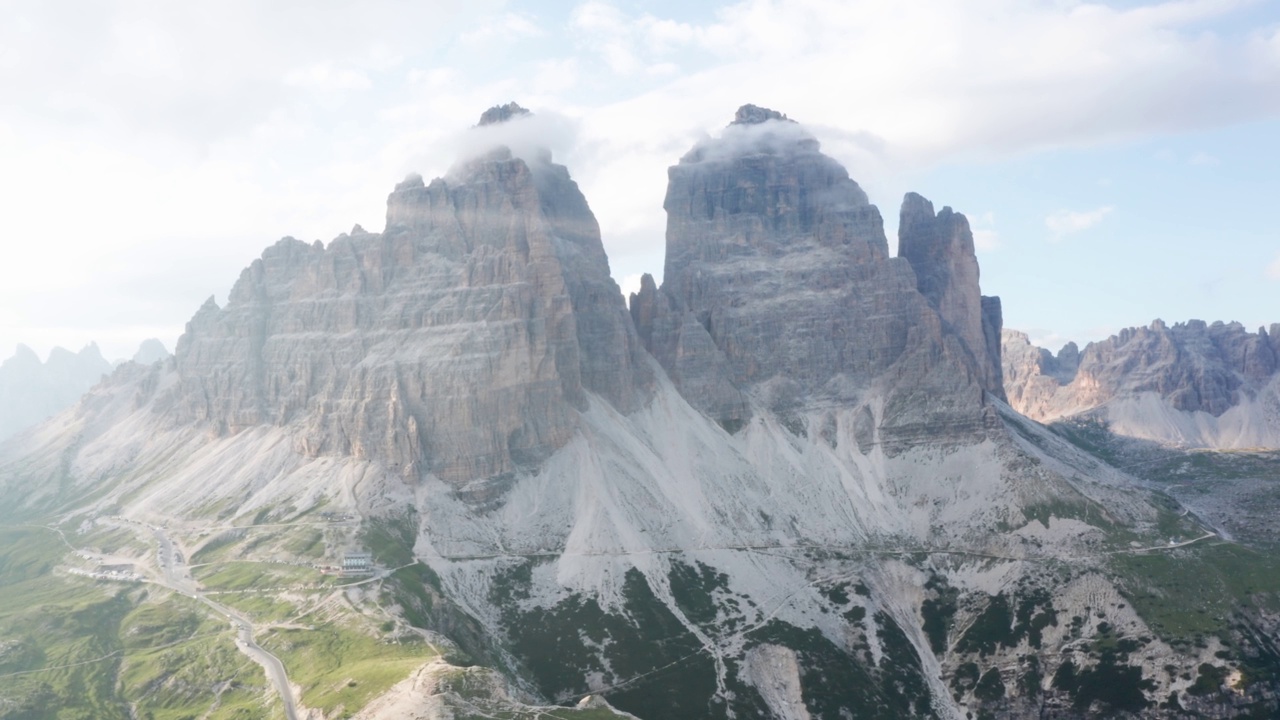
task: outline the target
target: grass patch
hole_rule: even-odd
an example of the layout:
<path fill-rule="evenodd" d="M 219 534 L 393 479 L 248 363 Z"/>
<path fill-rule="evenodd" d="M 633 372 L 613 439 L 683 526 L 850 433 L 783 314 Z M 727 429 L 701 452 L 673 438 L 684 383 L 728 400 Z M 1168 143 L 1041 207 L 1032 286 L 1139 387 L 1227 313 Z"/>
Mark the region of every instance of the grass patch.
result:
<path fill-rule="evenodd" d="M 122 661 L 119 677 L 120 694 L 137 705 L 139 717 L 148 720 L 174 720 L 201 716 L 216 704 L 218 709 L 212 717 L 229 718 L 263 717 L 266 682 L 260 667 L 238 652 L 227 624 L 209 614 L 204 607 L 178 596 L 172 596 L 164 603 L 145 603 L 128 615 L 122 623 L 122 636 L 130 649 Z"/>
<path fill-rule="evenodd" d="M 1186 547 L 1178 551 L 1116 555 L 1112 562 L 1127 597 L 1141 616 L 1148 620 L 1154 630 L 1166 638 L 1187 638 L 1195 635 L 1224 634 L 1232 607 L 1246 600 L 1259 603 L 1273 610 L 1280 609 L 1280 559 L 1229 543 L 1213 543 Z"/>
<path fill-rule="evenodd" d="M 328 583 L 331 579 L 313 568 L 282 564 L 240 561 L 211 564 L 195 568 L 192 574 L 209 590 L 239 590 L 273 588 L 303 584 Z"/>
<path fill-rule="evenodd" d="M 400 567 L 414 562 L 413 549 L 416 539 L 416 516 L 411 513 L 397 517 L 377 518 L 369 520 L 362 529 L 360 536 L 361 540 L 377 562 L 387 567 Z"/>
<path fill-rule="evenodd" d="M 283 629 L 274 631 L 260 640 L 262 646 L 281 658 L 289 672 L 290 680 L 303 686 L 303 703 L 310 707 L 322 709 L 326 714 L 341 710 L 352 714 L 434 656 L 429 646 L 422 642 L 389 643 L 381 641 L 351 626 L 338 623 L 329 623 L 312 630 Z"/>

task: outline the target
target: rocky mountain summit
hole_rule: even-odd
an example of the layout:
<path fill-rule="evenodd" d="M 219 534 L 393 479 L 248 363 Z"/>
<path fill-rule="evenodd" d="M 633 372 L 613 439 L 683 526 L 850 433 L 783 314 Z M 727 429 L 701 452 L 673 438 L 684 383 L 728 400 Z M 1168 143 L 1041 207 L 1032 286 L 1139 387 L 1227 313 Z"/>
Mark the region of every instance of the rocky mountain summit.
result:
<path fill-rule="evenodd" d="M 986 338 L 999 336 L 999 300 L 990 301 L 984 313 L 971 234 L 964 217 L 946 208 L 936 218 L 931 204 L 916 194 L 908 195 L 903 205 L 898 257 L 890 257 L 880 212 L 836 161 L 821 153 L 817 139 L 780 113 L 747 104 L 718 138 L 697 145 L 669 170 L 667 248 L 662 288 L 646 275 L 629 305 L 643 342 L 691 403 L 722 423 L 735 426 L 748 419 L 753 404 L 784 413 L 796 408 L 862 404 L 890 446 L 983 427 L 984 392 L 1003 398 L 998 347 Z M 925 396 L 930 397 L 928 418 L 917 413 Z M 873 413 L 867 397 L 876 396 L 879 413 Z"/>
<path fill-rule="evenodd" d="M 901 206 L 897 256 L 891 257 L 880 211 L 810 132 L 778 111 L 744 105 L 718 137 L 698 143 L 669 170 L 664 283 L 647 275 L 627 306 L 611 276 L 596 220 L 569 172 L 545 151 L 515 153 L 500 142 L 467 154 L 441 179 L 406 178 L 390 194 L 382 233 L 356 228 L 327 244 L 281 239 L 243 272 L 223 308 L 210 299 L 192 318 L 171 362 L 124 366 L 74 408 L 0 449 L 0 516 L 33 531 L 59 532 L 78 558 L 118 558 L 133 541 L 136 564 L 162 550 L 145 591 L 120 592 L 107 610 L 152 615 L 203 587 L 246 616 L 237 632 L 278 654 L 291 677 L 279 685 L 312 717 L 535 717 L 754 718 L 1180 717 L 1221 707 L 1274 715 L 1280 678 L 1272 601 L 1280 590 L 1274 559 L 1223 541 L 1188 509 L 1000 401 L 1028 376 L 1029 350 L 1002 362 L 1000 301 L 982 295 L 972 237 L 965 216 L 909 193 Z M 171 664 L 105 675 L 115 718 L 200 697 L 199 712 L 244 700 L 234 662 L 178 677 Z M 339 566 L 353 547 L 370 550 L 376 567 L 366 579 L 319 577 L 315 565 Z M 474 138 L 530 121 L 515 103 L 486 110 Z M 1185 587 L 1214 584 L 1202 608 L 1178 605 Z M 1043 363 L 1049 373 L 1080 375 L 1068 352 Z M 49 702 L 50 690 L 32 683 L 12 704 Z M 176 583 L 174 544 L 191 563 L 192 581 Z M 128 659 L 138 640 L 93 655 Z M 74 582 L 72 570 L 23 582 Z M 120 621 L 121 634 L 164 623 Z M 61 628 L 38 610 L 23 623 Z M 34 565 L 8 561 L 0 543 L 0 570 Z"/>
<path fill-rule="evenodd" d="M 1280 323 L 1251 334 L 1240 324 L 1194 320 L 1169 326 L 1157 319 L 1147 327 L 1128 328 L 1105 340 L 1088 344 L 1082 352 L 1070 342 L 1057 355 L 1032 345 L 1024 333 L 1008 330 L 1002 337 L 1005 383 L 1010 405 L 1027 416 L 1045 423 L 1076 416 L 1100 419 L 1118 434 L 1187 446 L 1229 448 L 1280 447 Z"/>
<path fill-rule="evenodd" d="M 385 232 L 369 234 L 359 227 L 326 245 L 285 238 L 245 270 L 222 309 L 210 300 L 191 321 L 177 348 L 178 389 L 168 401 L 177 420 L 210 423 L 220 432 L 235 433 L 262 423 L 306 427 L 296 441 L 302 453 L 372 459 L 411 478 L 429 473 L 455 484 L 492 480 L 541 462 L 571 439 L 590 392 L 626 413 L 645 400 L 652 377 L 606 259 L 596 220 L 566 169 L 547 160 L 529 163 L 501 150 L 462 161 L 449 175 L 426 184 L 416 175 L 397 185 L 389 197 Z M 513 103 L 486 111 L 480 124 L 500 123 L 528 112 Z"/>

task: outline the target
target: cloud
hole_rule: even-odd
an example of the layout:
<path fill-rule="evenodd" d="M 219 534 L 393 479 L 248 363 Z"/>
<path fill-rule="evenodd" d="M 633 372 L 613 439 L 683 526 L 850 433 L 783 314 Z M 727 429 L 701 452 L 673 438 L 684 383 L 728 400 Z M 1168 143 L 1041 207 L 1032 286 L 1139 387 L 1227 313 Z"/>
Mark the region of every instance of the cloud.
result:
<path fill-rule="evenodd" d="M 32 118 L 120 134 L 163 135 L 203 144 L 251 129 L 280 109 L 309 103 L 308 91 L 367 87 L 370 72 L 390 72 L 426 43 L 446 37 L 453 23 L 471 14 L 482 15 L 493 0 L 405 3 L 394 0 L 371 0 L 358 6 L 339 3 L 306 4 L 293 1 L 266 4 L 243 0 L 204 4 L 177 4 L 151 0 L 84 4 L 73 0 L 19 0 L 6 6 L 8 21 L 0 25 L 0 83 L 5 87 L 6 102 L 0 110 L 0 122 Z"/>
<path fill-rule="evenodd" d="M 1273 261 L 1267 266 L 1265 271 L 1266 277 L 1272 280 L 1280 280 L 1280 253 L 1278 253 Z"/>
<path fill-rule="evenodd" d="M 1195 153 L 1189 158 L 1188 163 L 1193 166 L 1212 166 L 1220 164 L 1220 160 L 1216 157 L 1206 152 L 1201 151 Z"/>
<path fill-rule="evenodd" d="M 452 141 L 446 144 L 456 152 L 456 163 L 461 163 L 500 147 L 507 147 L 514 156 L 530 162 L 550 152 L 553 156 L 565 154 L 574 144 L 576 135 L 575 123 L 570 119 L 553 111 L 542 110 L 513 118 L 503 122 L 470 128 L 455 135 Z"/>
<path fill-rule="evenodd" d="M 727 109 L 748 101 L 775 106 L 806 122 L 869 131 L 885 139 L 893 155 L 926 163 L 957 153 L 1005 154 L 1034 148 L 1099 141 L 1153 131 L 1186 130 L 1280 111 L 1280 42 L 1271 36 L 1265 44 L 1250 34 L 1234 43 L 1198 26 L 1229 14 L 1239 2 L 1168 2 L 1124 11 L 1098 4 L 1056 3 L 1011 4 L 1005 0 L 894 2 L 887 0 L 798 0 L 786 3 L 749 0 L 723 8 L 710 23 L 685 25 L 663 35 L 667 53 L 681 57 L 682 77 L 654 90 L 647 100 L 680 107 L 717 105 Z M 629 16 L 611 5 L 592 1 L 579 7 L 579 28 L 594 35 L 596 48 L 615 72 L 632 73 L 647 60 L 640 41 L 657 33 L 658 21 L 648 14 Z"/>
<path fill-rule="evenodd" d="M 979 251 L 992 251 L 999 247 L 1000 243 L 998 234 L 994 227 L 995 223 L 995 217 L 993 212 L 988 211 L 969 218 L 975 247 Z"/>
<path fill-rule="evenodd" d="M 1063 210 L 1055 211 L 1045 218 L 1045 224 L 1051 233 L 1050 242 L 1056 242 L 1069 235 L 1081 232 L 1094 227 L 1101 223 L 1105 217 L 1114 210 L 1114 206 L 1104 206 L 1088 211 L 1079 211 Z"/>
<path fill-rule="evenodd" d="M 507 12 L 498 16 L 484 19 L 478 22 L 474 28 L 459 35 L 458 42 L 464 45 L 480 48 L 497 43 L 507 43 L 522 39 L 538 37 L 546 33 L 533 16 L 521 13 Z"/>

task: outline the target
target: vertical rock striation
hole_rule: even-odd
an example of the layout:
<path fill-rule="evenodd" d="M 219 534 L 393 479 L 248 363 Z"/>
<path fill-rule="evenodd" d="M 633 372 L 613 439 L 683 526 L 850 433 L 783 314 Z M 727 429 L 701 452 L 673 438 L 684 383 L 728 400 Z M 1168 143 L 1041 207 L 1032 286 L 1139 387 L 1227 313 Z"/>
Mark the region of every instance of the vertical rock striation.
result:
<path fill-rule="evenodd" d="M 1000 396 L 999 372 L 991 369 L 992 338 L 998 337 L 999 304 L 992 298 L 985 308 L 977 291 L 977 268 L 970 235 L 957 234 L 949 245 L 938 241 L 922 227 L 905 242 L 919 257 L 890 257 L 881 214 L 838 162 L 822 153 L 815 137 L 776 111 L 744 105 L 720 137 L 699 143 L 668 171 L 665 279 L 660 290 L 649 277 L 631 300 L 631 311 L 641 338 L 692 404 L 724 424 L 742 422 L 754 405 L 778 410 L 840 402 L 862 402 L 871 388 L 884 391 L 882 429 L 902 440 L 949 426 L 960 433 L 981 424 L 984 389 Z M 967 229 L 962 217 L 947 212 L 946 220 Z"/>
<path fill-rule="evenodd" d="M 427 184 L 417 175 L 405 180 L 389 195 L 386 230 L 379 235 L 356 228 L 325 246 L 284 238 L 242 273 L 223 309 L 210 300 L 192 319 L 175 352 L 180 381 L 170 405 L 181 418 L 210 422 L 220 432 L 235 432 L 259 423 L 301 425 L 300 448 L 309 454 L 338 454 L 376 460 L 409 476 L 430 473 L 456 485 L 501 476 L 540 461 L 569 440 L 592 392 L 625 413 L 641 405 L 652 381 L 618 287 L 611 278 L 595 218 L 565 167 L 551 163 L 548 151 L 526 160 L 499 146 L 457 165 L 447 176 Z M 483 123 L 519 121 L 527 112 L 513 104 L 486 111 Z"/>
<path fill-rule="evenodd" d="M 907 193 L 900 211 L 898 256 L 908 260 L 916 274 L 918 288 L 951 331 L 958 335 L 967 350 L 973 354 L 985 390 L 1004 400 L 999 344 L 1002 321 L 999 299 L 981 297 L 979 285 L 979 271 L 972 234 L 966 217 L 947 207 L 935 214 L 932 203 L 916 193 Z"/>

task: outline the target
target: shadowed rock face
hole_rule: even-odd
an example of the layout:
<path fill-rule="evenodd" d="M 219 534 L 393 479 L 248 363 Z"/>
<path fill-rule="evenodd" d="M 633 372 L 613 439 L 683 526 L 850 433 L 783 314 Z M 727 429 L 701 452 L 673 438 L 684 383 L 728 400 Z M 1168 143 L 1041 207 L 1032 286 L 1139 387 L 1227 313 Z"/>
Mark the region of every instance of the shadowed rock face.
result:
<path fill-rule="evenodd" d="M 930 426 L 970 426 L 981 413 L 983 388 L 999 392 L 998 371 L 992 371 L 984 316 L 993 318 L 998 336 L 998 302 L 983 310 L 971 237 L 953 233 L 955 242 L 940 244 L 923 232 L 905 242 L 920 251 L 914 262 L 889 256 L 881 214 L 838 162 L 820 152 L 818 142 L 801 126 L 770 110 L 745 105 L 719 138 L 698 144 L 669 170 L 666 262 L 662 289 L 647 277 L 630 305 L 640 336 L 690 402 L 721 422 L 744 420 L 751 400 L 776 409 L 824 403 L 858 401 L 874 384 L 886 385 L 884 424 L 909 434 Z M 944 221 L 967 231 L 967 223 L 948 209 Z"/>
<path fill-rule="evenodd" d="M 377 460 L 410 476 L 431 472 L 452 484 L 493 477 L 542 460 L 570 438 L 592 391 L 625 413 L 642 404 L 652 382 L 618 288 L 610 276 L 596 220 L 565 167 L 535 160 L 527 163 L 500 147 L 427 184 L 416 175 L 399 184 L 389 197 L 386 231 L 375 235 L 358 228 L 325 246 L 285 238 L 243 272 L 222 310 L 210 301 L 190 322 L 176 352 L 180 380 L 171 404 L 178 416 L 213 423 L 219 431 L 234 432 L 261 423 L 303 425 L 302 449 L 311 454 L 337 454 Z"/>
<path fill-rule="evenodd" d="M 956 333 L 974 357 L 985 390 L 1004 400 L 999 346 L 1002 318 L 999 298 L 982 298 L 979 286 L 979 270 L 971 231 L 966 218 L 947 207 L 935 215 L 932 203 L 916 193 L 907 193 L 900 212 L 898 256 L 908 259 L 917 277 L 917 287 L 941 317 L 949 330 Z"/>

